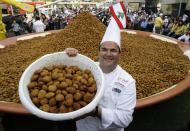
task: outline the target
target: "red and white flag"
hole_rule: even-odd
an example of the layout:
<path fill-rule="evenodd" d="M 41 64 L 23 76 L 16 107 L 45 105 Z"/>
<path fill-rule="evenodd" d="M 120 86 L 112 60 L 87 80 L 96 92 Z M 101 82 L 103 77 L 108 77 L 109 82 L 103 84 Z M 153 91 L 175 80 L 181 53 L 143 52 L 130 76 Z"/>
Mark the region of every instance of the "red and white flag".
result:
<path fill-rule="evenodd" d="M 126 27 L 128 23 L 126 12 L 125 6 L 124 6 L 123 2 L 119 2 L 119 3 L 113 5 L 109 7 L 110 9 L 110 11 L 113 17 L 117 23 L 120 29 L 122 29 L 126 28 Z"/>
<path fill-rule="evenodd" d="M 121 51 L 121 37 L 120 30 L 126 28 L 126 27 L 128 23 L 127 19 L 126 12 L 123 2 L 121 2 L 117 4 L 111 6 L 110 9 L 112 16 L 111 18 L 108 26 L 102 40 L 100 44 L 104 44 L 102 43 L 107 42 L 111 41 L 117 44 Z"/>

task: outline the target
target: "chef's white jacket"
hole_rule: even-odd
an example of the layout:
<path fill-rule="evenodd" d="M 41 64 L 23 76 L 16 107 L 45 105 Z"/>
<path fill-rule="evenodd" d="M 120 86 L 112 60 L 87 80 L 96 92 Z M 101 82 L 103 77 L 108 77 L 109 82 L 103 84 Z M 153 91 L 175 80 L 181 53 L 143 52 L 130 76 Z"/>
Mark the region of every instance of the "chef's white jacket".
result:
<path fill-rule="evenodd" d="M 135 81 L 130 74 L 129 74 L 119 66 L 117 66 L 115 70 L 108 74 L 104 73 L 105 81 L 105 91 L 103 96 L 100 102 L 99 101 L 99 105 L 102 109 L 101 116 L 101 118 L 89 116 L 76 122 L 77 127 L 77 131 L 124 131 L 124 128 L 128 126 L 132 120 L 132 116 L 136 102 L 136 88 Z"/>

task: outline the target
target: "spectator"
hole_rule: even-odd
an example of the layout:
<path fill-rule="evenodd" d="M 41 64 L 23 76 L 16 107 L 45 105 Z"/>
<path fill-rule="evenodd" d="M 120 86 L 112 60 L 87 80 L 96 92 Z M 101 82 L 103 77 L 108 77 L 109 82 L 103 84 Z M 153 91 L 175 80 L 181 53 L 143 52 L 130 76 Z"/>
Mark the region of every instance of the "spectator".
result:
<path fill-rule="evenodd" d="M 185 22 L 188 18 L 188 16 L 184 13 L 182 17 L 182 21 Z"/>
<path fill-rule="evenodd" d="M 143 19 L 140 25 L 140 27 L 142 31 L 146 31 L 148 23 L 146 19 Z"/>
<path fill-rule="evenodd" d="M 178 37 L 179 39 L 180 35 L 181 37 L 184 32 L 184 28 L 183 21 L 180 20 L 177 28 L 174 32 L 175 32 L 172 36 L 172 37 L 177 39 Z"/>
<path fill-rule="evenodd" d="M 149 17 L 148 20 L 147 30 L 150 32 L 154 31 L 153 30 L 154 24 L 152 17 Z"/>
<path fill-rule="evenodd" d="M 184 32 L 188 31 L 186 30 L 190 28 L 190 21 L 188 20 L 187 19 L 184 23 Z"/>
<path fill-rule="evenodd" d="M 0 19 L 0 40 L 2 40 L 6 38 L 6 32 L 5 25 Z"/>
<path fill-rule="evenodd" d="M 16 36 L 21 35 L 20 32 L 20 25 L 15 21 L 17 20 L 14 20 L 12 25 L 13 29 L 12 29 L 14 33 Z"/>
<path fill-rule="evenodd" d="M 45 14 L 41 13 L 41 20 L 44 24 L 46 27 L 48 25 L 48 19 Z M 46 28 L 46 29 L 47 29 L 48 28 Z"/>
<path fill-rule="evenodd" d="M 186 33 L 177 39 L 184 42 L 185 42 L 185 43 L 190 45 L 190 29 L 187 29 Z"/>
<path fill-rule="evenodd" d="M 157 18 L 156 16 L 155 23 L 155 33 L 160 34 L 162 29 L 163 23 L 163 19 L 162 21 L 163 14 L 161 12 Z"/>
<path fill-rule="evenodd" d="M 39 18 L 37 15 L 36 20 L 33 24 L 33 31 L 37 33 L 40 32 L 44 32 L 45 28 L 45 26 L 41 20 L 40 21 L 40 16 Z"/>
<path fill-rule="evenodd" d="M 164 18 L 163 24 L 163 28 L 167 28 L 169 23 L 168 17 L 166 15 Z"/>
<path fill-rule="evenodd" d="M 139 29 L 139 20 L 138 16 L 136 17 L 135 17 L 134 21 L 133 25 L 134 23 L 134 29 L 137 30 Z"/>
<path fill-rule="evenodd" d="M 48 26 L 45 27 L 49 29 L 47 30 L 53 30 L 54 29 L 54 25 L 53 18 L 52 15 L 48 21 Z"/>
<path fill-rule="evenodd" d="M 178 26 L 179 22 L 176 20 L 174 20 L 174 22 L 170 31 L 170 32 L 166 35 L 171 36 L 174 34 L 175 34 L 175 32 Z"/>
<path fill-rule="evenodd" d="M 168 23 L 168 26 L 163 28 L 162 33 L 163 35 L 167 35 L 170 31 L 171 30 L 174 23 L 174 20 L 172 19 L 170 19 Z"/>

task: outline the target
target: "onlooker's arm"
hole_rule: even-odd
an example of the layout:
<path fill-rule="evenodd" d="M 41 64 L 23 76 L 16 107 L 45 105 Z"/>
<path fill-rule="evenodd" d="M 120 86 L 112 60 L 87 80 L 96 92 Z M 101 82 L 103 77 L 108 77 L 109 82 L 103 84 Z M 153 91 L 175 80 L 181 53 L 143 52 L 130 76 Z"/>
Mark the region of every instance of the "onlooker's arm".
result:
<path fill-rule="evenodd" d="M 181 36 L 177 39 L 180 40 L 180 41 L 184 39 L 185 39 L 185 34 Z"/>

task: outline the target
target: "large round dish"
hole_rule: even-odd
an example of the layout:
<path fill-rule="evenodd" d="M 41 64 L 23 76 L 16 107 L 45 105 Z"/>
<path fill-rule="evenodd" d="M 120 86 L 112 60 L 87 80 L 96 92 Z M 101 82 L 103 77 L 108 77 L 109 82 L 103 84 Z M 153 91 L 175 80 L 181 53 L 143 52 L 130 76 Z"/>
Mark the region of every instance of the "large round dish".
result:
<path fill-rule="evenodd" d="M 168 88 L 168 89 L 148 97 L 140 99 L 137 100 L 136 109 L 139 109 L 159 103 L 163 101 L 165 101 L 174 97 L 180 94 L 189 88 L 180 83 L 182 82 L 179 82 L 179 83 L 175 85 L 172 87 Z M 0 110 L 1 112 L 5 112 L 21 114 L 25 114 L 30 115 L 31 113 L 25 108 L 20 104 L 7 102 L 0 102 Z M 125 32 L 133 34 L 136 34 L 149 37 L 150 36 L 156 38 L 154 39 L 159 39 L 165 41 L 167 41 L 175 44 L 179 44 L 179 40 L 178 42 L 177 40 L 166 36 L 155 34 L 148 32 L 139 31 L 133 30 L 122 30 Z M 0 45 L 6 46 L 11 44 L 15 44 L 18 38 L 24 37 L 26 36 L 21 36 L 17 37 L 14 37 L 6 39 L 2 41 L 0 41 Z M 60 32 L 57 30 L 55 31 L 51 31 L 47 33 L 55 33 Z M 33 36 L 33 34 L 29 34 L 29 36 Z"/>
<path fill-rule="evenodd" d="M 58 52 L 56 53 L 48 54 L 40 58 L 35 61 L 29 66 L 26 69 L 22 75 L 20 80 L 19 83 L 19 96 L 22 103 L 26 109 L 27 109 L 33 114 L 41 118 L 43 118 L 49 120 L 57 121 L 64 120 L 73 119 L 81 116 L 92 111 L 96 107 L 102 96 L 104 92 L 104 80 L 103 73 L 98 65 L 93 61 L 89 58 L 83 55 L 79 54 L 75 57 L 70 57 L 64 52 Z M 66 113 L 51 113 L 45 112 L 36 107 L 31 100 L 27 86 L 30 82 L 30 80 L 32 76 L 35 71 L 44 68 L 42 67 L 52 66 L 55 65 L 61 65 L 74 66 L 78 66 L 81 70 L 87 69 L 91 71 L 96 81 L 97 89 L 97 90 L 96 94 L 94 98 L 89 104 L 82 108 L 78 110 L 72 112 Z"/>

